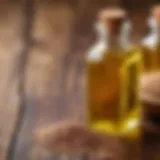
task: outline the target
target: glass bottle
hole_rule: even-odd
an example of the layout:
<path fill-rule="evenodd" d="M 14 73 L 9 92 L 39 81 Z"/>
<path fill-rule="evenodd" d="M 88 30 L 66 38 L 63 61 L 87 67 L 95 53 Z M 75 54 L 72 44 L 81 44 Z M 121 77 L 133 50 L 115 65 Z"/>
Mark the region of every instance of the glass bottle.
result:
<path fill-rule="evenodd" d="M 151 17 L 149 19 L 149 26 L 151 30 L 151 33 L 144 39 L 142 43 L 143 43 L 142 52 L 143 52 L 144 66 L 143 68 L 144 72 L 148 72 L 157 71 L 160 69 L 160 5 L 156 5 L 158 6 L 154 6 L 151 11 Z"/>
<path fill-rule="evenodd" d="M 88 120 L 89 126 L 93 129 L 104 132 L 109 132 L 112 134 L 120 134 L 120 130 L 123 128 L 122 125 L 131 113 L 135 110 L 137 103 L 137 82 L 139 75 L 140 71 L 141 57 L 138 52 L 132 53 L 129 46 L 128 42 L 122 40 L 126 35 L 124 37 L 123 31 L 126 18 L 126 12 L 121 9 L 107 9 L 100 12 L 99 17 L 99 22 L 97 26 L 99 33 L 99 39 L 96 45 L 91 48 L 87 57 L 87 94 Z"/>

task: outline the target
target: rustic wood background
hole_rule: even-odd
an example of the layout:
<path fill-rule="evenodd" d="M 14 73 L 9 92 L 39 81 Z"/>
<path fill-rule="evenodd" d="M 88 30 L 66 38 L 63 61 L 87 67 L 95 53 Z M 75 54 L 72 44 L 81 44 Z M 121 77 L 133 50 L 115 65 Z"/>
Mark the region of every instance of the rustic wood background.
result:
<path fill-rule="evenodd" d="M 33 6 L 31 0 L 9 0 L 0 0 L 0 65 L 0 95 L 1 99 L 0 106 L 0 159 L 5 159 L 8 148 L 17 118 L 17 114 L 20 106 L 24 105 L 26 107 L 23 124 L 19 136 L 18 144 L 16 148 L 15 160 L 28 160 L 31 146 L 32 134 L 35 128 L 65 119 L 69 119 L 70 118 L 85 122 L 85 90 L 84 86 L 85 82 L 85 63 L 84 59 L 88 48 L 95 40 L 95 34 L 93 26 L 96 14 L 99 9 L 108 5 L 116 5 L 123 6 L 127 8 L 134 23 L 133 22 L 134 29 L 133 40 L 139 41 L 142 36 L 147 32 L 147 27 L 145 27 L 145 23 L 149 6 L 156 1 L 150 0 L 136 0 L 132 1 L 128 0 L 42 0 L 34 0 Z M 21 80 L 24 80 L 24 88 L 22 88 Z M 18 94 L 24 89 L 25 94 Z M 25 79 L 21 76 L 25 75 Z"/>

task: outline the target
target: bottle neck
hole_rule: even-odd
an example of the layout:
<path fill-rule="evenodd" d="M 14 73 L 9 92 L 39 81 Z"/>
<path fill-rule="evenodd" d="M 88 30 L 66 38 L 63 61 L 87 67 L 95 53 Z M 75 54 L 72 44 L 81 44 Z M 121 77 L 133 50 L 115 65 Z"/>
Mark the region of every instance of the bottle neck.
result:
<path fill-rule="evenodd" d="M 132 29 L 131 25 L 129 21 L 126 21 L 123 26 L 122 29 L 121 35 L 120 38 L 121 43 L 124 49 L 128 48 L 131 44 L 131 34 L 130 34 Z"/>
<path fill-rule="evenodd" d="M 160 23 L 158 26 L 157 24 L 155 31 L 154 31 L 156 38 L 157 44 L 159 44 L 160 42 Z"/>
<path fill-rule="evenodd" d="M 107 46 L 106 47 L 110 50 L 113 50 L 123 48 L 127 48 L 130 43 L 130 28 L 128 23 L 125 23 L 125 24 L 119 32 L 113 32 L 105 29 L 102 24 L 99 24 L 99 28 L 97 28 L 99 33 L 98 41 L 103 44 Z"/>
<path fill-rule="evenodd" d="M 108 36 L 106 38 L 107 42 L 106 40 L 106 44 L 108 48 L 108 49 L 112 50 L 117 49 L 121 47 L 120 36 L 121 35 L 117 33 L 117 34 L 110 33 L 110 35 L 108 32 Z"/>
<path fill-rule="evenodd" d="M 160 42 L 160 23 L 157 23 L 155 19 L 151 18 L 149 22 L 149 24 L 151 28 L 151 36 L 152 34 L 155 38 L 157 44 L 159 44 Z"/>
<path fill-rule="evenodd" d="M 108 49 L 112 49 L 117 48 L 120 46 L 120 39 L 119 41 L 120 37 L 120 34 L 113 34 L 113 33 L 109 31 L 104 28 L 103 24 L 99 24 L 97 25 L 98 35 L 99 35 L 98 38 L 98 42 L 104 44 Z"/>

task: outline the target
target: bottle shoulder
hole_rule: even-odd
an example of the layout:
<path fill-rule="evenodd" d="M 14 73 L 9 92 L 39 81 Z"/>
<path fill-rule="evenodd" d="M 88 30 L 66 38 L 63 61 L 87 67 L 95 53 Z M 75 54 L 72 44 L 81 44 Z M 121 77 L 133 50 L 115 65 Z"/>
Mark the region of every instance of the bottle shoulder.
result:
<path fill-rule="evenodd" d="M 103 43 L 98 43 L 96 44 L 92 47 L 90 48 L 86 57 L 86 60 L 89 61 L 93 61 L 98 62 L 102 60 L 104 56 L 106 49 L 107 51 L 107 46 Z"/>
<path fill-rule="evenodd" d="M 157 36 L 152 34 L 149 35 L 145 38 L 142 40 L 142 45 L 147 47 L 152 48 L 156 47 L 157 43 Z"/>
<path fill-rule="evenodd" d="M 129 57 L 136 52 L 140 51 L 139 50 L 138 47 L 133 46 L 135 45 L 131 45 L 126 48 L 114 48 L 113 50 L 109 50 L 106 44 L 104 43 L 99 43 L 90 48 L 86 57 L 86 60 L 90 62 L 96 62 L 94 63 L 100 62 L 107 58 L 107 59 L 110 58 L 119 59 L 120 57 L 120 59 L 127 58 L 129 55 Z"/>

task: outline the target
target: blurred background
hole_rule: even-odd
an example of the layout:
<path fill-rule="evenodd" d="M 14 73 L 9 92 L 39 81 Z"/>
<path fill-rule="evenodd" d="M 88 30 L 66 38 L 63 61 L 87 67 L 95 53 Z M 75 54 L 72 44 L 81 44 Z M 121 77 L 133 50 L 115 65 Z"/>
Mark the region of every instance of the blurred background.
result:
<path fill-rule="evenodd" d="M 134 42 L 139 42 L 144 35 L 148 32 L 146 21 L 149 12 L 148 11 L 152 4 L 158 3 L 158 0 L 0 0 L 0 100 L 0 160 L 5 158 L 17 119 L 20 107 L 24 108 L 23 112 L 26 113 L 21 117 L 23 118 L 22 127 L 18 135 L 18 143 L 16 147 L 16 151 L 15 160 L 25 160 L 29 159 L 29 155 L 32 143 L 32 135 L 35 128 L 58 121 L 70 118 L 85 122 L 85 92 L 84 88 L 85 76 L 85 63 L 84 59 L 88 48 L 95 42 L 96 37 L 94 29 L 94 24 L 97 12 L 102 8 L 109 6 L 121 6 L 129 10 L 130 18 L 133 22 L 134 32 L 132 37 Z"/>

